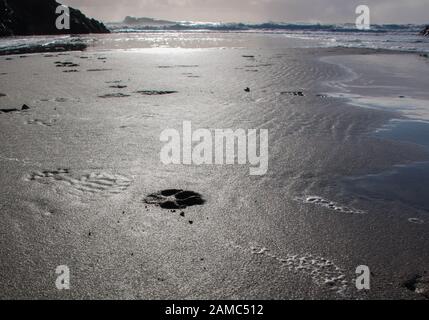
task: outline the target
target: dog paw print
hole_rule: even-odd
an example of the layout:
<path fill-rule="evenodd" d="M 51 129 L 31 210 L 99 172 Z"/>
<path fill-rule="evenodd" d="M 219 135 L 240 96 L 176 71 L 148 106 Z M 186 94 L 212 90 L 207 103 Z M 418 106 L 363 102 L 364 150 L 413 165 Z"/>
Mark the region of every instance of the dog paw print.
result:
<path fill-rule="evenodd" d="M 145 204 L 155 205 L 160 207 L 164 209 L 185 209 L 191 206 L 202 205 L 206 202 L 200 194 L 193 191 L 189 191 L 177 189 L 168 189 L 159 192 L 148 195 L 144 200 Z"/>

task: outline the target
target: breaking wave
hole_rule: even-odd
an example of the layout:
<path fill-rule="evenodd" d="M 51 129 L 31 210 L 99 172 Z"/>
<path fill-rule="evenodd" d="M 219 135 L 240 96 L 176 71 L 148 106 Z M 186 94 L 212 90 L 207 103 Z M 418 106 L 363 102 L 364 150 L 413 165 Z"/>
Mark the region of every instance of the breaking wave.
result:
<path fill-rule="evenodd" d="M 394 24 L 372 25 L 370 30 L 366 31 L 358 30 L 354 24 L 319 24 L 297 23 L 278 23 L 270 22 L 257 24 L 239 23 L 196 22 L 186 21 L 178 22 L 167 23 L 160 25 L 153 25 L 137 24 L 128 25 L 121 23 L 112 23 L 106 24 L 112 32 L 132 32 L 155 31 L 195 31 L 199 30 L 218 31 L 317 31 L 336 32 L 381 33 L 394 32 L 417 33 L 423 29 L 424 25 L 404 24 Z"/>

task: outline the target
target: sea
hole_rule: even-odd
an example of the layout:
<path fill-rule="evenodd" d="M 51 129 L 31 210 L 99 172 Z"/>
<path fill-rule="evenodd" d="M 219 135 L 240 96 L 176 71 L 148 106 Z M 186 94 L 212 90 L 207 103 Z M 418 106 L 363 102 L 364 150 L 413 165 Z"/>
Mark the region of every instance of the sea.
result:
<path fill-rule="evenodd" d="M 273 23 L 273 22 L 258 24 L 235 23 L 196 22 L 184 21 L 165 25 L 142 25 L 136 24 L 128 25 L 121 23 L 106 23 L 107 27 L 113 32 L 109 35 L 37 36 L 33 37 L 10 37 L 0 39 L 0 55 L 15 53 L 45 51 L 50 51 L 54 48 L 62 47 L 79 49 L 83 46 L 93 49 L 106 49 L 125 48 L 129 49 L 152 48 L 204 48 L 260 46 L 270 41 L 277 46 L 291 46 L 300 48 L 329 47 L 363 48 L 391 50 L 429 54 L 429 38 L 421 36 L 419 32 L 424 29 L 424 25 L 408 24 L 372 24 L 369 30 L 358 30 L 354 24 Z"/>

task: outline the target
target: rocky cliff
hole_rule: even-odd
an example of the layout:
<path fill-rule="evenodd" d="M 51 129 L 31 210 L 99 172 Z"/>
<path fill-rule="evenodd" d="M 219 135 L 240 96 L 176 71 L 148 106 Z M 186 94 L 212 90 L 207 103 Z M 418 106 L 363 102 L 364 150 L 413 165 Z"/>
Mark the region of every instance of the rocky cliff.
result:
<path fill-rule="evenodd" d="M 70 8 L 70 30 L 65 29 L 61 30 L 56 28 L 56 21 L 59 15 L 56 14 L 56 8 L 61 5 L 54 0 L 0 0 L 0 36 L 29 35 L 85 34 L 90 33 L 108 33 L 109 31 L 103 24 L 94 19 L 87 18 L 83 13 L 76 9 Z"/>

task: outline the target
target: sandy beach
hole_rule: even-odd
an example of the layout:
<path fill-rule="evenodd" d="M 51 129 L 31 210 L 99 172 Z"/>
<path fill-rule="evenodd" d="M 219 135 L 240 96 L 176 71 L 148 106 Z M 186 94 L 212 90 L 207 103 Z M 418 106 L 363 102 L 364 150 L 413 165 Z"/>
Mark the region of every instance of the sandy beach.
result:
<path fill-rule="evenodd" d="M 294 39 L 284 39 L 282 46 L 271 45 L 276 39 L 261 43 L 255 35 L 240 35 L 239 41 L 230 46 L 232 35 L 217 35 L 217 47 L 180 48 L 92 49 L 62 53 L 42 53 L 0 56 L 0 182 L 0 299 L 51 299 L 428 299 L 428 281 L 429 205 L 421 188 L 427 188 L 427 178 L 429 155 L 428 148 L 403 134 L 382 135 L 393 121 L 426 121 L 429 96 L 427 92 L 429 60 L 416 54 L 345 48 L 293 48 Z M 160 160 L 160 133 L 167 128 L 181 130 L 183 121 L 191 121 L 194 128 L 269 129 L 269 166 L 266 175 L 250 176 L 248 165 L 164 165 Z M 165 209 L 148 200 L 148 196 L 170 189 L 194 191 L 204 201 L 175 209 Z M 355 285 L 356 269 L 361 264 L 371 268 L 371 291 L 358 291 Z M 71 290 L 60 291 L 55 288 L 56 267 L 67 264 L 71 271 Z M 387 174 L 399 167 L 398 175 Z M 409 169 L 417 178 L 410 181 Z"/>

